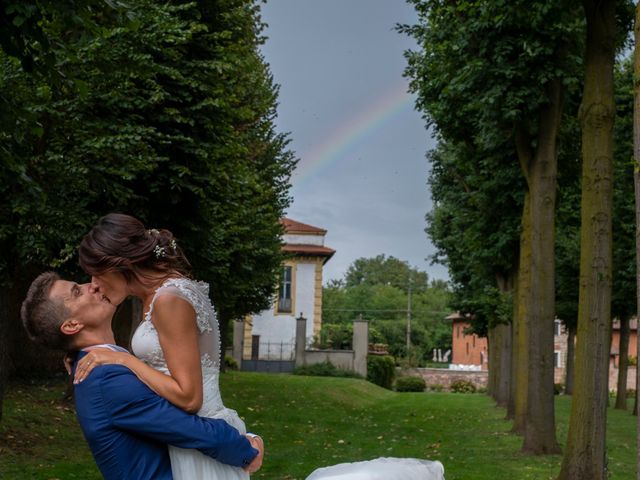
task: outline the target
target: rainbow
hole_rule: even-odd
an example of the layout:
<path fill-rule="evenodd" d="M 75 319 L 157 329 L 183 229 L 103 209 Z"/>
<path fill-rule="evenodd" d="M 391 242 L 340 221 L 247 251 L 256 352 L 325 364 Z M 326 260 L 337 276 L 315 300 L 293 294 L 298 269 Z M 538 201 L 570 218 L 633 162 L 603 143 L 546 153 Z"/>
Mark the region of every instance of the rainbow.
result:
<path fill-rule="evenodd" d="M 348 118 L 326 135 L 326 141 L 319 143 L 308 151 L 300 153 L 301 159 L 294 175 L 294 183 L 298 185 L 314 176 L 345 157 L 352 148 L 393 119 L 399 113 L 412 106 L 413 98 L 407 91 L 407 85 L 404 81 L 382 95 L 367 108 Z"/>

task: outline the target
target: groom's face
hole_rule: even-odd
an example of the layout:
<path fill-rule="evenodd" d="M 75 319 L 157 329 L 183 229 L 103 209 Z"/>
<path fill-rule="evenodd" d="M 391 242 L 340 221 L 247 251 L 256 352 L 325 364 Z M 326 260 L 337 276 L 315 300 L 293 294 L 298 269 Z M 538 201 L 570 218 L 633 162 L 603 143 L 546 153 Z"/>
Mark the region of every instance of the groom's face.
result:
<path fill-rule="evenodd" d="M 85 325 L 101 325 L 106 322 L 110 322 L 112 317 L 115 312 L 115 308 L 103 294 L 99 292 L 95 292 L 90 288 L 90 284 L 78 284 L 65 280 L 57 280 L 53 285 L 49 293 L 50 298 L 58 298 L 62 300 L 65 306 L 71 314 L 70 319 L 74 319 Z"/>

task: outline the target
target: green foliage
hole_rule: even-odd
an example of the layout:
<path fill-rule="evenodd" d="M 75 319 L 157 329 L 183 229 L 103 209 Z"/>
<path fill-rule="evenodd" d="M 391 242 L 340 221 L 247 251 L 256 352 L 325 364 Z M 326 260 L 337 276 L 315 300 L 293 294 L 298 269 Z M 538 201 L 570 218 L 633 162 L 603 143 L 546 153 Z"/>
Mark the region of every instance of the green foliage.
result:
<path fill-rule="evenodd" d="M 563 393 L 564 391 L 564 384 L 562 383 L 555 383 L 554 386 L 554 395 L 559 395 Z"/>
<path fill-rule="evenodd" d="M 426 389 L 426 384 L 425 380 L 421 377 L 413 376 L 403 376 L 397 378 L 395 384 L 395 390 L 399 392 L 422 392 Z"/>
<path fill-rule="evenodd" d="M 367 359 L 367 380 L 386 389 L 391 389 L 392 387 L 396 372 L 395 367 L 395 361 L 393 357 L 387 355 L 381 356 L 369 355 Z"/>
<path fill-rule="evenodd" d="M 238 362 L 232 357 L 228 355 L 225 355 L 224 358 L 225 370 L 238 370 L 239 366 L 238 367 Z"/>
<path fill-rule="evenodd" d="M 224 335 L 230 320 L 269 307 L 282 260 L 280 219 L 289 203 L 289 179 L 296 160 L 287 148 L 288 138 L 275 131 L 277 88 L 259 50 L 263 26 L 258 7 L 252 0 L 221 0 L 175 4 L 140 0 L 128 4 L 125 14 L 106 14 L 90 2 L 78 12 L 78 23 L 71 26 L 59 14 L 39 15 L 37 28 L 47 40 L 56 70 L 38 67 L 27 73 L 17 59 L 0 51 L 0 193 L 4 200 L 0 208 L 0 286 L 15 285 L 9 304 L 18 306 L 24 295 L 24 287 L 40 270 L 53 268 L 65 275 L 78 276 L 76 250 L 81 238 L 100 216 L 113 210 L 133 214 L 150 226 L 171 228 L 192 263 L 195 277 L 208 282 Z M 17 312 L 2 308 L 0 314 L 0 350 L 16 357 L 11 363 L 19 367 L 25 341 L 8 343 L 8 338 L 25 339 L 21 332 L 7 333 L 8 326 L 19 331 Z M 61 9 L 77 2 L 63 1 Z M 0 383 L 5 371 L 0 363 Z"/>
<path fill-rule="evenodd" d="M 459 379 L 451 383 L 449 390 L 454 393 L 475 393 L 477 389 L 475 385 L 471 382 L 463 379 Z"/>
<path fill-rule="evenodd" d="M 436 384 L 429 384 L 428 387 L 430 391 L 438 392 L 442 392 L 445 388 L 444 385 L 435 383 Z"/>
<path fill-rule="evenodd" d="M 616 117 L 614 125 L 614 168 L 612 228 L 613 242 L 612 297 L 611 317 L 629 318 L 637 313 L 636 291 L 637 285 L 635 256 L 629 253 L 635 251 L 636 241 L 635 195 L 634 190 L 633 127 L 634 94 L 633 67 L 632 56 L 617 62 L 615 70 L 615 97 Z"/>
<path fill-rule="evenodd" d="M 324 362 L 315 364 L 296 367 L 293 373 L 296 375 L 317 376 L 326 377 L 337 377 L 356 378 L 360 378 L 360 376 L 354 372 L 349 371 L 338 368 L 330 362 Z"/>
<path fill-rule="evenodd" d="M 450 295 L 448 284 L 442 281 L 430 283 L 426 288 L 411 290 L 411 352 L 406 351 L 407 308 L 409 303 L 408 292 L 389 283 L 372 283 L 374 278 L 384 282 L 387 274 L 386 266 L 402 267 L 403 275 L 410 269 L 417 278 L 423 277 L 426 281 L 426 274 L 407 266 L 405 262 L 382 255 L 371 259 L 358 259 L 350 268 L 351 272 L 367 270 L 367 280 L 352 286 L 346 280 L 330 282 L 323 290 L 323 329 L 321 333 L 320 344 L 328 346 L 348 345 L 351 341 L 350 326 L 354 318 L 361 315 L 370 322 L 370 343 L 383 343 L 388 345 L 390 353 L 397 358 L 413 357 L 419 365 L 431 359 L 433 348 L 439 348 L 445 351 L 451 347 L 451 325 L 443 319 L 450 313 L 449 307 Z"/>
<path fill-rule="evenodd" d="M 410 267 L 408 263 L 400 260 L 392 256 L 387 257 L 383 254 L 372 258 L 360 258 L 355 260 L 349 267 L 344 278 L 344 283 L 347 288 L 352 288 L 361 285 L 387 285 L 395 287 L 407 293 L 410 287 L 415 292 L 425 292 L 429 285 L 427 273 L 414 268 Z"/>
<path fill-rule="evenodd" d="M 353 324 L 343 323 L 345 324 L 328 324 L 323 322 L 319 336 L 315 340 L 315 347 L 322 349 L 335 349 L 337 350 L 344 349 L 348 350 L 352 348 L 353 330 Z"/>

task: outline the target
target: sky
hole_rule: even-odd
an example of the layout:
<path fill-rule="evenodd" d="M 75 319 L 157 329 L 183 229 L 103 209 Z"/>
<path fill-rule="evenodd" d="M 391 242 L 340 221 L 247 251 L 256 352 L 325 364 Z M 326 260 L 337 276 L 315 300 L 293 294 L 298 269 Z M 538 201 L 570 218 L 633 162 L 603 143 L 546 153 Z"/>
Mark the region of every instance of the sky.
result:
<path fill-rule="evenodd" d="M 416 12 L 403 0 L 268 0 L 262 7 L 262 20 L 269 25 L 264 32 L 267 39 L 262 52 L 280 89 L 276 125 L 279 132 L 289 132 L 290 146 L 300 160 L 291 181 L 293 202 L 286 214 L 289 218 L 326 229 L 325 245 L 337 251 L 324 268 L 324 280 L 341 279 L 355 259 L 383 254 L 405 260 L 412 266 L 428 272 L 431 278 L 448 279 L 446 267 L 431 264 L 429 257 L 435 252 L 425 232 L 425 215 L 431 208 L 431 200 L 426 182 L 429 170 L 426 154 L 435 144 L 420 114 L 414 110 L 414 96 L 408 93 L 408 80 L 402 76 L 407 63 L 402 52 L 416 48 L 415 41 L 393 29 L 397 23 L 412 24 L 417 22 Z"/>

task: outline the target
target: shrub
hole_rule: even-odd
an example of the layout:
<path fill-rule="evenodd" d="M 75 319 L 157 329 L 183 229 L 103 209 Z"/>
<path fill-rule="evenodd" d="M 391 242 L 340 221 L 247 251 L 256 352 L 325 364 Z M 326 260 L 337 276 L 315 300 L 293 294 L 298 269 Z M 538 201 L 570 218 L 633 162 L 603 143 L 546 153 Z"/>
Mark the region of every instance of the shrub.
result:
<path fill-rule="evenodd" d="M 453 382 L 450 387 L 450 390 L 455 393 L 475 393 L 476 389 L 475 385 L 471 382 L 463 379 L 460 379 Z"/>
<path fill-rule="evenodd" d="M 564 392 L 564 384 L 562 383 L 555 383 L 554 386 L 554 395 L 559 395 Z"/>
<path fill-rule="evenodd" d="M 627 392 L 627 398 L 635 398 L 636 394 L 636 390 L 634 389 L 628 389 Z"/>
<path fill-rule="evenodd" d="M 226 355 L 224 357 L 224 362 L 226 370 L 238 370 L 238 363 L 233 357 Z"/>
<path fill-rule="evenodd" d="M 367 380 L 384 388 L 391 389 L 392 387 L 395 376 L 395 361 L 393 357 L 388 355 L 382 356 L 369 355 L 367 362 Z"/>
<path fill-rule="evenodd" d="M 395 386 L 395 390 L 399 392 L 423 392 L 426 387 L 426 383 L 422 377 L 412 376 L 405 376 L 397 378 Z"/>
<path fill-rule="evenodd" d="M 349 371 L 338 368 L 329 361 L 310 365 L 296 367 L 293 372 L 293 373 L 297 375 L 315 376 L 336 377 L 362 378 L 354 372 Z"/>
<path fill-rule="evenodd" d="M 430 391 L 440 392 L 444 390 L 444 385 L 440 384 L 431 384 L 428 386 Z"/>

